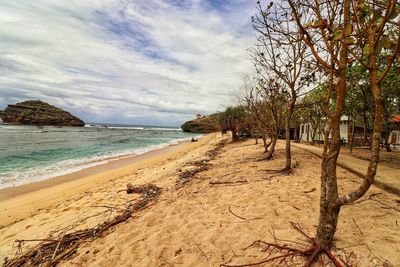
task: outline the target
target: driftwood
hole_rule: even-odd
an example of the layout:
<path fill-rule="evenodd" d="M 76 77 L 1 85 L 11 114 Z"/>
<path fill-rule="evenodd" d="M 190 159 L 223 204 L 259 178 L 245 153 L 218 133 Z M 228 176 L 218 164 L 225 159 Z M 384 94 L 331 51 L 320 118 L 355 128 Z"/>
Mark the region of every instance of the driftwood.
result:
<path fill-rule="evenodd" d="M 135 187 L 129 184 L 128 184 L 126 189 L 127 193 L 137 193 L 141 194 L 140 198 L 135 202 L 130 204 L 122 212 L 112 219 L 104 222 L 94 227 L 65 234 L 57 238 L 52 238 L 29 240 L 16 240 L 14 245 L 20 253 L 25 242 L 41 242 L 41 243 L 16 258 L 11 259 L 5 258 L 4 267 L 31 265 L 54 266 L 61 261 L 71 258 L 80 245 L 86 242 L 90 242 L 109 233 L 113 226 L 125 221 L 131 217 L 133 213 L 144 209 L 148 207 L 150 203 L 156 201 L 161 192 L 161 188 L 151 184 Z"/>

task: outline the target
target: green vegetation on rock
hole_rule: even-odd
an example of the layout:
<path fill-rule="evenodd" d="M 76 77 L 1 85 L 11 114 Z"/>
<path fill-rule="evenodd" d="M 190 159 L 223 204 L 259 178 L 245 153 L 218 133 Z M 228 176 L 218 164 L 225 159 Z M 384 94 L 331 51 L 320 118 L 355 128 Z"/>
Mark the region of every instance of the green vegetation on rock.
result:
<path fill-rule="evenodd" d="M 4 111 L 0 111 L 0 118 L 6 123 L 14 124 L 33 125 L 42 125 L 65 126 L 84 126 L 85 124 L 82 120 L 65 111 L 53 106 L 39 100 L 29 100 L 31 101 L 26 101 L 12 105 L 8 105 Z"/>
<path fill-rule="evenodd" d="M 199 133 L 207 133 L 216 132 L 220 131 L 219 119 L 219 115 L 220 114 L 217 113 L 202 117 L 194 120 L 188 121 L 184 123 L 181 127 L 184 132 Z"/>

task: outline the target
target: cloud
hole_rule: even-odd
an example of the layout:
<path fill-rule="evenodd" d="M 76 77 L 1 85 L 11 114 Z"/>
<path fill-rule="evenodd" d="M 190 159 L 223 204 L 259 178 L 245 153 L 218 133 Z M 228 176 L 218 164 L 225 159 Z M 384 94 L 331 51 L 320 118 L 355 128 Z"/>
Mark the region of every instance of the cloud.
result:
<path fill-rule="evenodd" d="M 11 1 L 0 0 L 0 52 L 0 108 L 4 108 L 7 104 L 29 99 L 40 99 L 66 109 L 90 122 L 103 122 L 177 125 L 199 113 L 213 113 L 229 103 L 232 92 L 240 86 L 242 74 L 252 70 L 246 51 L 254 42 L 250 19 L 256 4 L 243 0 L 229 1 L 225 0 L 209 1 L 192 0 L 174 1 L 151 0 L 147 1 L 121 0 L 52 1 L 48 0 L 26 1 L 19 0 Z"/>

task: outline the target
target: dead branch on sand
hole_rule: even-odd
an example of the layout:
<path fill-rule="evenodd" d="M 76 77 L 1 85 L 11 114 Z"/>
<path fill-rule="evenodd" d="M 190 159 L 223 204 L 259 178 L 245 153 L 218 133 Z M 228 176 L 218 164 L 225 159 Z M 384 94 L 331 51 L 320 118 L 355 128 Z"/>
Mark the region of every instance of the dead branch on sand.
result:
<path fill-rule="evenodd" d="M 231 209 L 231 206 L 228 206 L 228 209 L 230 213 L 236 217 L 245 221 L 248 222 L 248 221 L 257 220 L 263 219 L 263 217 L 256 217 L 251 219 L 247 219 L 234 213 Z"/>
<path fill-rule="evenodd" d="M 285 169 L 280 169 L 276 170 L 272 169 L 259 170 L 259 172 L 265 172 L 269 174 L 278 174 L 287 175 L 291 175 L 293 174 L 293 170 L 292 169 L 288 169 L 284 168 Z"/>
<path fill-rule="evenodd" d="M 235 185 L 245 184 L 249 182 L 246 180 L 239 180 L 237 181 L 218 181 L 212 182 L 214 181 L 209 182 L 210 185 L 234 185 L 237 184 Z"/>
<path fill-rule="evenodd" d="M 15 240 L 15 247 L 22 253 L 23 245 L 27 242 L 41 242 L 40 244 L 34 247 L 23 254 L 13 259 L 5 258 L 4 267 L 31 265 L 54 266 L 61 261 L 71 258 L 81 244 L 94 241 L 97 238 L 106 235 L 115 226 L 129 219 L 133 214 L 150 206 L 150 203 L 156 201 L 161 192 L 161 188 L 151 184 L 135 187 L 129 184 L 128 183 L 126 191 L 129 193 L 136 193 L 141 194 L 140 198 L 135 202 L 130 204 L 114 218 L 99 224 L 94 227 L 65 234 L 58 238 L 52 238 L 29 240 Z"/>
<path fill-rule="evenodd" d="M 381 205 L 380 208 L 385 209 L 390 209 L 395 211 L 400 212 L 400 209 L 394 206 L 389 205 L 378 199 L 379 194 L 380 195 L 383 195 L 383 193 L 373 193 L 375 194 L 371 194 L 368 198 L 366 198 L 354 203 L 354 204 L 358 204 L 365 201 L 373 201 Z M 397 202 L 396 200 L 395 203 Z"/>

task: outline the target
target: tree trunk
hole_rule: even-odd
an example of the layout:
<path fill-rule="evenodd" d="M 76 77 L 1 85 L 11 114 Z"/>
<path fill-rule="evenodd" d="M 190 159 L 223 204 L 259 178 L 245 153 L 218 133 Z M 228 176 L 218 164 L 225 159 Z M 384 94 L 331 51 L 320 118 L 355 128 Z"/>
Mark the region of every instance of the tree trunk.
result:
<path fill-rule="evenodd" d="M 364 122 L 363 129 L 363 134 L 364 144 L 362 145 L 369 145 L 368 139 L 367 136 L 368 135 L 367 132 L 367 117 L 366 112 L 364 109 L 363 120 L 363 124 Z"/>
<path fill-rule="evenodd" d="M 294 128 L 294 141 L 297 143 L 299 143 L 298 135 L 297 126 Z"/>
<path fill-rule="evenodd" d="M 339 215 L 340 209 L 340 205 L 333 205 L 328 203 L 328 205 L 320 205 L 320 211 L 319 224 L 318 224 L 316 240 L 321 247 L 325 249 L 329 249 L 332 245 L 333 238 L 336 231 Z"/>
<path fill-rule="evenodd" d="M 382 132 L 382 128 L 384 112 L 383 102 L 381 94 L 381 90 L 378 75 L 378 71 L 376 65 L 376 60 L 374 55 L 370 55 L 369 62 L 370 60 L 370 77 L 371 89 L 374 100 L 374 122 L 372 139 L 371 146 L 371 156 L 366 175 L 362 183 L 357 190 L 352 192 L 347 195 L 341 197 L 337 202 L 339 205 L 343 205 L 351 203 L 357 200 L 363 196 L 368 190 L 373 183 L 375 178 L 379 161 L 380 145 L 380 140 Z M 373 38 L 373 34 L 369 33 L 369 43 L 372 48 L 373 46 L 373 42 L 371 39 Z"/>
<path fill-rule="evenodd" d="M 262 141 L 263 139 L 264 153 L 267 153 L 268 151 L 267 143 L 266 138 L 265 134 L 264 136 L 263 134 Z"/>
<path fill-rule="evenodd" d="M 311 124 L 312 128 L 311 143 L 311 145 L 314 145 L 315 143 L 315 138 L 317 130 L 317 124 L 313 125 L 315 124 Z"/>
<path fill-rule="evenodd" d="M 272 137 L 271 140 L 270 146 L 268 150 L 268 152 L 266 158 L 268 160 L 270 160 L 272 158 L 275 148 L 277 140 L 277 137 Z"/>
<path fill-rule="evenodd" d="M 388 152 L 392 152 L 392 151 L 389 141 L 390 132 L 384 132 L 383 130 L 382 135 L 383 139 L 384 138 L 386 151 Z"/>
<path fill-rule="evenodd" d="M 237 141 L 238 137 L 237 138 L 237 133 L 236 129 L 233 129 L 231 130 L 232 134 L 232 141 Z"/>
<path fill-rule="evenodd" d="M 353 150 L 354 135 L 355 131 L 355 120 L 353 116 L 352 118 L 352 126 L 351 137 L 349 141 L 350 151 L 351 154 Z"/>
<path fill-rule="evenodd" d="M 336 171 L 337 161 L 341 147 L 340 132 L 340 121 L 346 93 L 346 75 L 348 54 L 347 50 L 348 46 L 347 37 L 346 35 L 342 48 L 341 47 L 338 68 L 338 76 L 339 80 L 336 89 L 336 103 L 334 112 L 327 121 L 324 130 L 324 146 L 321 170 L 321 186 L 319 223 L 317 228 L 316 241 L 323 249 L 330 249 L 332 245 L 333 237 L 336 231 L 337 223 L 339 217 L 340 207 L 337 202 L 338 198 L 338 191 Z M 350 23 L 350 0 L 345 0 L 343 4 L 344 23 L 343 28 L 346 29 Z M 330 146 L 328 141 L 330 131 L 332 139 Z M 333 84 L 331 80 L 330 86 L 332 90 Z"/>
<path fill-rule="evenodd" d="M 291 169 L 291 155 L 290 138 L 290 123 L 289 114 L 286 118 L 285 127 L 285 147 L 286 161 L 285 168 L 283 169 L 287 170 Z"/>
<path fill-rule="evenodd" d="M 336 170 L 337 160 L 340 150 L 340 117 L 341 111 L 337 104 L 335 115 L 332 119 L 330 129 L 331 127 L 332 139 L 329 147 L 329 130 L 324 133 L 324 152 L 322 161 L 321 180 L 320 212 L 319 222 L 317 230 L 316 240 L 322 247 L 328 249 L 331 247 L 334 234 L 335 234 L 340 208 L 336 203 L 338 196 L 338 192 Z M 343 87 L 346 85 L 339 82 L 338 87 Z M 339 93 L 346 89 L 338 90 Z M 344 96 L 339 96 L 340 98 Z"/>
<path fill-rule="evenodd" d="M 289 103 L 285 121 L 285 138 L 286 148 L 285 146 L 286 161 L 284 170 L 290 170 L 291 168 L 291 152 L 290 133 L 290 121 L 293 113 L 293 109 L 296 101 L 296 97 L 294 89 L 292 87 L 292 97 Z"/>

